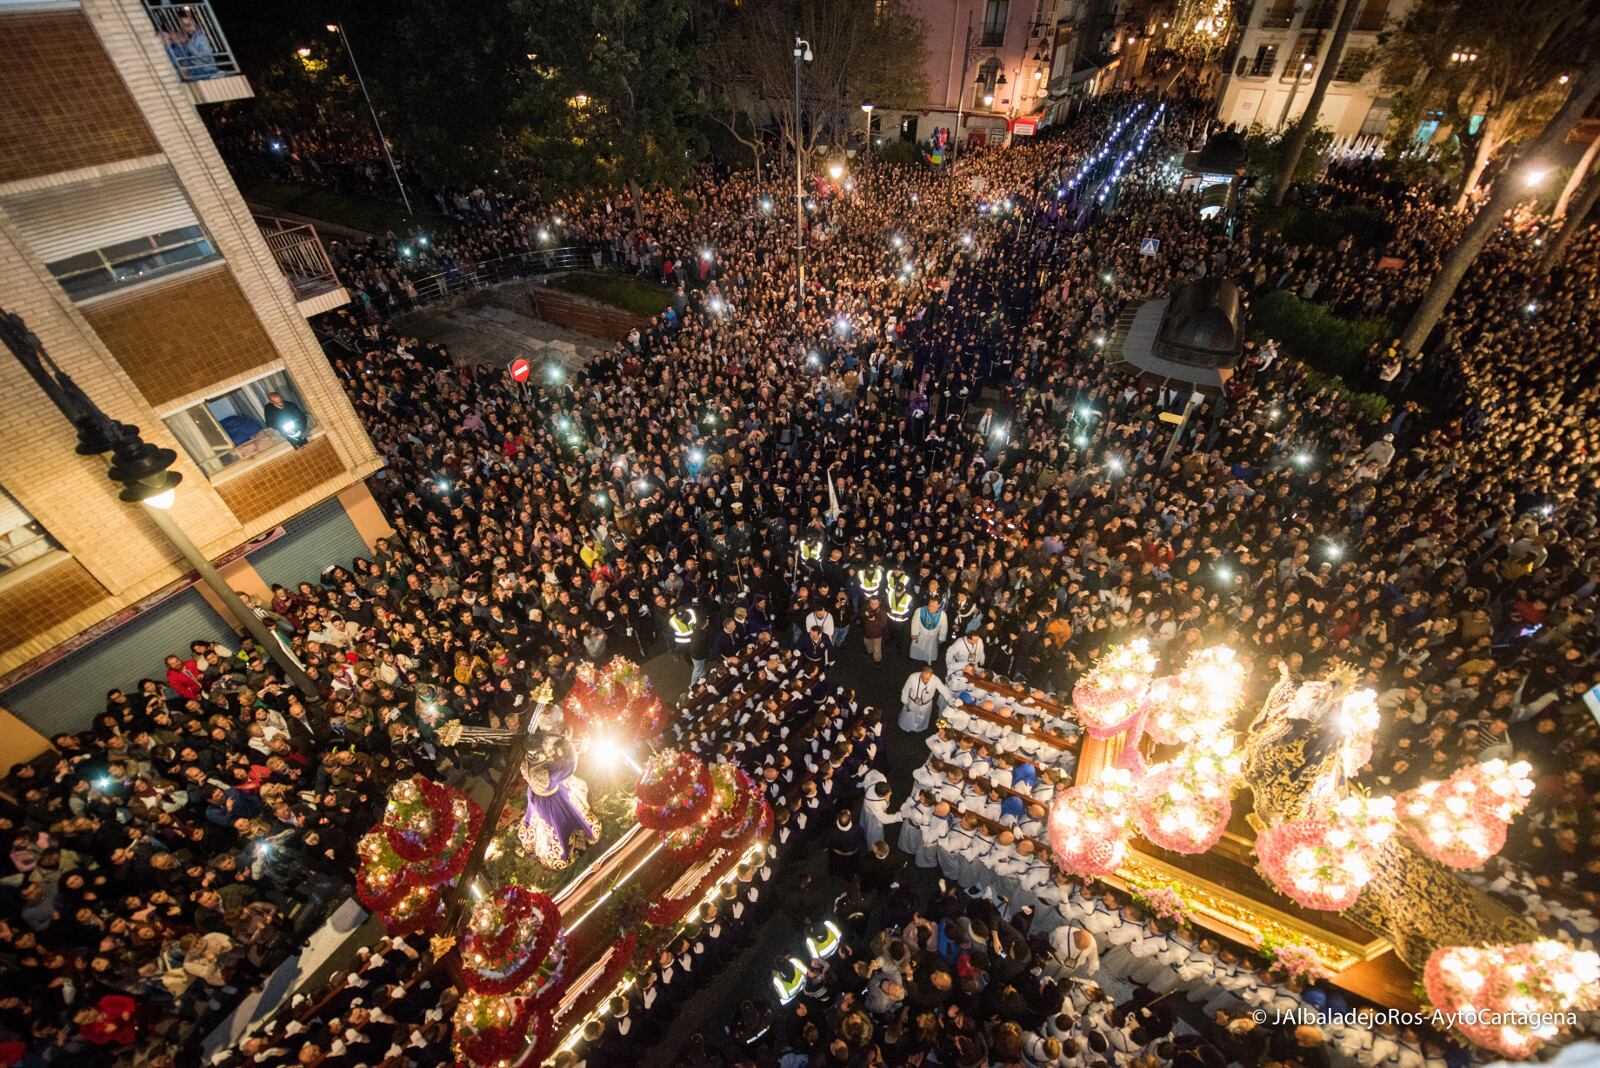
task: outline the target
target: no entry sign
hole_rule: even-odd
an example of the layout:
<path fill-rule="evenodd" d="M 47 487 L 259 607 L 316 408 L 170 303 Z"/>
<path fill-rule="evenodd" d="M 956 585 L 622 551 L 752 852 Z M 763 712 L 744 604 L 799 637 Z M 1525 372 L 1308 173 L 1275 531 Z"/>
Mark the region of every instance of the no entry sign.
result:
<path fill-rule="evenodd" d="M 530 362 L 524 358 L 516 358 L 510 364 L 509 370 L 512 378 L 519 383 L 527 381 L 531 372 Z"/>

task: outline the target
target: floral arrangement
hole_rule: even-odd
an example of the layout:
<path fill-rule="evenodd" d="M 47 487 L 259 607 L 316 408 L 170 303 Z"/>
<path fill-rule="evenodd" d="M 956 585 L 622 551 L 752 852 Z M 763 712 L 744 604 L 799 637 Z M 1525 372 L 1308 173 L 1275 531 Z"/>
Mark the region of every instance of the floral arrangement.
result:
<path fill-rule="evenodd" d="M 536 1016 L 549 1016 L 540 1012 L 527 1000 L 515 996 L 479 994 L 469 989 L 462 991 L 453 1015 L 453 1040 L 458 1062 L 483 1068 L 517 1061 L 526 1048 L 528 1031 Z"/>
<path fill-rule="evenodd" d="M 1350 907 L 1373 876 L 1377 854 L 1392 833 L 1395 820 L 1393 798 L 1354 793 L 1338 799 L 1327 817 L 1312 817 L 1280 822 L 1269 827 L 1255 840 L 1259 869 L 1281 892 L 1306 908 L 1334 912 Z"/>
<path fill-rule="evenodd" d="M 1369 688 L 1347 693 L 1342 699 L 1336 718 L 1345 735 L 1342 750 L 1343 769 L 1346 776 L 1355 776 L 1371 759 L 1373 740 L 1381 723 L 1381 713 L 1377 705 L 1375 692 Z"/>
<path fill-rule="evenodd" d="M 636 818 L 641 825 L 664 834 L 699 823 L 712 804 L 712 783 L 710 771 L 700 759 L 684 751 L 665 749 L 651 754 L 636 787 Z"/>
<path fill-rule="evenodd" d="M 481 994 L 507 994 L 515 991 L 524 997 L 538 998 L 559 987 L 563 978 L 567 944 L 560 928 L 560 912 L 548 896 L 516 884 L 506 884 L 473 906 L 459 946 L 461 974 L 465 987 Z"/>
<path fill-rule="evenodd" d="M 390 789 L 382 822 L 359 841 L 357 850 L 360 861 L 356 876 L 356 893 L 363 906 L 377 914 L 392 934 L 432 930 L 442 916 L 442 890 L 459 876 L 484 819 L 481 808 L 463 793 L 420 776 L 396 782 Z"/>
<path fill-rule="evenodd" d="M 1227 728 L 1242 699 L 1247 671 L 1233 650 L 1225 646 L 1214 646 L 1194 652 L 1178 674 L 1154 680 L 1141 703 L 1145 730 L 1159 744 L 1186 744 L 1204 740 L 1213 733 Z"/>
<path fill-rule="evenodd" d="M 1133 778 L 1125 769 L 1111 768 L 1095 781 L 1071 787 L 1056 796 L 1049 815 L 1048 834 L 1056 864 L 1069 873 L 1087 878 L 1098 877 L 1115 871 L 1125 855 L 1133 807 Z"/>
<path fill-rule="evenodd" d="M 1438 1010 L 1452 1015 L 1456 1028 L 1475 1043 L 1508 1058 L 1528 1059 L 1561 1030 L 1550 1018 L 1552 1014 L 1585 1012 L 1600 1008 L 1600 956 L 1550 939 L 1523 944 L 1476 947 L 1443 947 L 1430 954 L 1422 976 L 1429 1001 Z"/>
<path fill-rule="evenodd" d="M 1286 980 L 1303 984 L 1309 984 L 1321 979 L 1330 978 L 1331 975 L 1314 952 L 1301 942 L 1289 940 L 1279 940 L 1267 935 L 1261 939 L 1260 950 L 1268 959 L 1270 969 L 1282 975 Z"/>
<path fill-rule="evenodd" d="M 1077 682 L 1073 690 L 1073 704 L 1079 719 L 1091 737 L 1103 739 L 1114 736 L 1127 728 L 1138 715 L 1141 699 L 1152 680 L 1157 661 L 1145 639 L 1137 639 L 1125 645 L 1109 647 Z"/>
<path fill-rule="evenodd" d="M 1232 815 L 1231 797 L 1243 766 L 1233 750 L 1234 736 L 1231 731 L 1192 741 L 1171 761 L 1151 767 L 1137 786 L 1135 816 L 1139 830 L 1151 843 L 1174 852 L 1192 854 L 1204 853 L 1219 841 Z"/>
<path fill-rule="evenodd" d="M 1173 888 L 1166 886 L 1159 886 L 1140 891 L 1135 891 L 1133 897 L 1136 903 L 1158 920 L 1180 928 L 1187 928 L 1193 926 L 1194 918 L 1186 901 Z"/>
<path fill-rule="evenodd" d="M 1453 868 L 1477 868 L 1504 847 L 1509 822 L 1526 807 L 1534 787 L 1529 763 L 1496 759 L 1459 769 L 1446 780 L 1430 780 L 1399 796 L 1400 826 L 1423 855 Z"/>
<path fill-rule="evenodd" d="M 624 657 L 615 657 L 598 671 L 590 664 L 580 664 L 576 682 L 562 702 L 562 713 L 569 727 L 580 737 L 600 728 L 621 738 L 653 738 L 660 734 L 666 719 L 665 709 L 655 696 L 649 679 L 637 663 Z"/>

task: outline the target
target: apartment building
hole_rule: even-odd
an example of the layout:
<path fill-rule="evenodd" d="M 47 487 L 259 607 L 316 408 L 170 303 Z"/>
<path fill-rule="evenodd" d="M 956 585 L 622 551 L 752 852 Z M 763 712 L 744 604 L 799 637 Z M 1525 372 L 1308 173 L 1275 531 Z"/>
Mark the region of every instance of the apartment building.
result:
<path fill-rule="evenodd" d="M 209 137 L 197 109 L 252 93 L 206 3 L 170 5 L 134 0 L 0 0 L 0 242 L 0 308 L 22 317 L 51 357 L 110 417 L 136 426 L 147 441 L 177 451 L 182 482 L 170 515 L 239 590 L 267 594 L 271 582 L 294 584 L 362 551 L 388 529 L 363 480 L 382 466 L 306 320 L 348 301 L 313 230 L 251 215 Z M 140 507 L 120 503 L 102 458 L 75 456 L 76 434 L 17 360 L 0 348 L 0 709 L 0 768 L 43 747 L 43 735 L 85 727 L 111 685 L 129 686 L 198 636 L 231 640 L 235 622 L 202 591 Z M 273 392 L 305 413 L 303 428 L 266 413 Z"/>
<path fill-rule="evenodd" d="M 1300 116 L 1327 55 L 1329 39 L 1340 8 L 1339 0 L 1255 0 L 1241 20 L 1236 43 L 1228 54 L 1218 111 L 1219 120 L 1245 128 L 1282 129 Z M 1384 136 L 1391 115 L 1392 92 L 1386 91 L 1374 60 L 1380 30 L 1404 17 L 1411 0 L 1351 0 L 1361 4 L 1337 71 L 1319 111 L 1320 122 L 1330 128 L 1339 142 L 1363 136 Z"/>
<path fill-rule="evenodd" d="M 1014 130 L 1023 135 L 1031 134 L 1044 116 L 1058 7 L 1072 0 L 911 0 L 910 7 L 927 25 L 927 51 L 925 57 L 926 102 L 914 109 L 876 112 L 871 118 L 878 138 L 930 142 L 939 129 L 962 146 L 1001 142 Z"/>

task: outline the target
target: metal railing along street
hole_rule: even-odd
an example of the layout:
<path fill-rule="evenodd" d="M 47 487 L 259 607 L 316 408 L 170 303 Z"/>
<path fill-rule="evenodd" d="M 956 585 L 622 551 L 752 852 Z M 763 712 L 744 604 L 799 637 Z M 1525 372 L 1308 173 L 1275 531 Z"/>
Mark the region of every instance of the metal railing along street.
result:
<path fill-rule="evenodd" d="M 618 255 L 607 244 L 560 247 L 522 253 L 480 262 L 467 269 L 456 268 L 412 280 L 418 305 L 430 303 L 458 293 L 487 288 L 508 281 L 533 275 L 576 269 L 598 269 L 618 262 Z"/>
<path fill-rule="evenodd" d="M 183 81 L 187 82 L 239 75 L 241 70 L 216 17 L 207 0 L 194 0 L 181 4 L 169 4 L 145 0 L 145 6 L 163 43 L 169 59 Z"/>

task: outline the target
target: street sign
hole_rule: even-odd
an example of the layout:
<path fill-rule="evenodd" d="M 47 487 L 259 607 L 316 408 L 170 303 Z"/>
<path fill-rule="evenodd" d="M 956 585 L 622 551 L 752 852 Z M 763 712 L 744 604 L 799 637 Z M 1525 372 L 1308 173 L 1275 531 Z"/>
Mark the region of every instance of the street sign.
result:
<path fill-rule="evenodd" d="M 1160 246 L 1160 240 L 1152 237 L 1147 237 L 1141 240 L 1140 251 L 1140 255 L 1145 256 L 1157 256 Z"/>
<path fill-rule="evenodd" d="M 1157 418 L 1164 422 L 1182 425 L 1185 420 L 1185 415 L 1181 413 L 1162 411 Z"/>
<path fill-rule="evenodd" d="M 531 364 L 527 359 L 518 357 L 512 361 L 509 368 L 511 376 L 519 384 L 527 381 L 531 372 Z"/>

